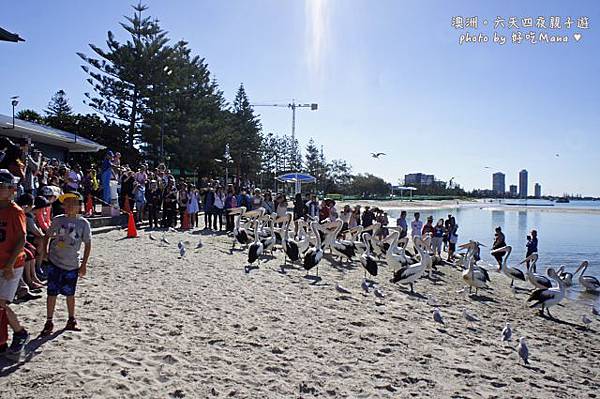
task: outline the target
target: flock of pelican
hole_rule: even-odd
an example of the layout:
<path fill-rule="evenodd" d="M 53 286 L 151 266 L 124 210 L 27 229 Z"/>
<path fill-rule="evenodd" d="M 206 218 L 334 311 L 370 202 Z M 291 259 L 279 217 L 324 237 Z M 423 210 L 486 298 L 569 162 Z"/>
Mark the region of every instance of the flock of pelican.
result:
<path fill-rule="evenodd" d="M 363 289 L 368 286 L 367 274 L 374 278 L 379 275 L 381 263 L 386 264 L 393 274 L 389 282 L 410 287 L 410 292 L 414 294 L 414 285 L 440 263 L 459 267 L 462 271 L 462 278 L 471 293 L 474 288 L 476 296 L 479 289 L 489 289 L 491 279 L 487 269 L 479 264 L 482 244 L 474 240 L 459 246 L 464 253 L 458 256 L 458 261 L 454 264 L 445 262 L 430 250 L 430 237 L 415 237 L 413 242 L 415 253 L 409 250 L 407 237 L 399 238 L 399 231 L 393 231 L 383 239 L 377 237 L 381 224 L 376 223 L 366 228 L 359 226 L 342 233 L 343 224 L 342 220 L 320 223 L 316 220 L 293 220 L 291 212 L 281 218 L 266 214 L 262 208 L 251 212 L 242 207 L 231 210 L 235 217 L 232 249 L 238 244 L 248 249 L 248 264 L 246 272 L 256 268 L 266 254 L 272 255 L 274 250 L 281 248 L 284 254 L 284 263 L 281 267 L 283 272 L 288 262 L 301 264 L 308 275 L 313 269 L 316 274 L 313 278 L 318 279 L 318 267 L 326 251 L 337 257 L 339 262 L 358 260 L 364 269 Z M 532 290 L 527 300 L 531 308 L 539 309 L 542 316 L 545 310 L 551 319 L 550 308 L 558 304 L 565 298 L 567 288 L 573 284 L 573 278 L 579 274 L 578 281 L 589 292 L 600 293 L 600 283 L 597 278 L 585 274 L 589 262 L 583 261 L 574 273 L 567 272 L 563 265 L 557 270 L 548 267 L 546 275 L 536 273 L 537 252 L 520 261 L 520 265 L 526 264 L 526 270 L 522 270 L 516 265 L 509 265 L 512 246 L 505 246 L 491 252 L 505 254 L 499 271 L 510 279 L 510 287 L 516 292 L 515 282 L 529 283 Z M 519 354 L 527 355 L 525 338 L 520 341 Z M 444 322 L 438 308 L 434 312 L 434 321 Z M 469 322 L 475 321 L 476 317 L 464 313 L 464 318 Z M 581 320 L 587 325 L 592 321 L 584 315 Z M 336 289 L 341 292 L 349 291 L 337 284 Z M 593 315 L 598 315 L 598 310 L 592 306 Z M 379 291 L 379 296 L 383 297 L 383 293 Z"/>
<path fill-rule="evenodd" d="M 377 233 L 381 226 L 378 222 L 367 228 L 360 226 L 348 231 L 350 239 L 340 239 L 343 224 L 341 220 L 325 223 L 314 221 L 307 222 L 301 219 L 293 222 L 291 212 L 282 218 L 264 214 L 263 208 L 247 212 L 244 206 L 231 211 L 236 216 L 234 228 L 232 250 L 237 244 L 248 248 L 248 265 L 246 271 L 256 268 L 262 257 L 273 252 L 278 245 L 284 252 L 284 263 L 282 270 L 287 264 L 288 260 L 292 263 L 299 262 L 306 271 L 307 275 L 314 269 L 315 273 L 314 278 L 318 278 L 318 267 L 327 249 L 341 261 L 351 262 L 357 258 L 364 269 L 365 281 L 368 276 L 376 277 L 379 273 L 379 261 L 384 261 L 393 272 L 391 282 L 409 286 L 414 293 L 414 285 L 427 271 L 431 272 L 433 264 L 433 257 L 429 250 L 429 239 L 422 240 L 417 237 L 415 244 L 416 254 L 411 253 L 407 248 L 408 238 L 399 239 L 399 232 L 394 231 L 384 239 L 378 239 Z M 246 220 L 242 224 L 242 216 Z"/>

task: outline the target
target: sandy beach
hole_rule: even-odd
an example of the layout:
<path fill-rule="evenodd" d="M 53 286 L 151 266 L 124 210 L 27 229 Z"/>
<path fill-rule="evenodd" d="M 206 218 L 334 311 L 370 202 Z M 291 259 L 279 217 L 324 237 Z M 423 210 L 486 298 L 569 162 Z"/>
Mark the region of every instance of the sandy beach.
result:
<path fill-rule="evenodd" d="M 31 339 L 27 361 L 15 365 L 1 359 L 2 399 L 54 397 L 67 398 L 339 398 L 503 398 L 520 397 L 593 398 L 600 394 L 600 320 L 595 319 L 588 330 L 581 325 L 581 314 L 591 316 L 589 308 L 569 300 L 551 310 L 560 322 L 542 318 L 524 304 L 527 292 L 512 294 L 507 277 L 491 272 L 492 290 L 474 298 L 457 292 L 463 286 L 459 271 L 448 266 L 439 267 L 435 280 L 421 279 L 415 286 L 416 296 L 389 282 L 391 271 L 383 265 L 376 279 L 386 296 L 382 300 L 360 290 L 363 273 L 359 263 L 341 267 L 327 256 L 319 266 L 321 281 L 314 284 L 299 267 L 278 271 L 283 261 L 281 252 L 246 275 L 246 251 L 231 250 L 231 238 L 213 234 L 167 233 L 170 246 L 160 244 L 161 232 L 154 232 L 155 242 L 143 231 L 138 239 L 125 239 L 123 230 L 94 236 L 93 250 L 86 278 L 80 281 L 77 297 L 81 332 L 57 332 L 50 337 Z M 13 306 L 25 325 L 36 337 L 45 321 L 45 299 Z M 528 337 L 531 366 L 522 366 L 515 350 L 519 336 Z M 505 322 L 512 322 L 514 339 L 508 346 L 499 340 Z M 446 322 L 445 326 L 433 322 L 431 302 L 437 302 Z M 65 302 L 60 299 L 55 322 L 59 328 L 66 322 Z M 466 308 L 482 320 L 469 327 L 460 312 Z M 186 257 L 179 260 L 178 240 L 189 241 Z M 335 291 L 336 282 L 353 291 L 347 296 Z M 194 250 L 200 236 L 204 246 Z"/>

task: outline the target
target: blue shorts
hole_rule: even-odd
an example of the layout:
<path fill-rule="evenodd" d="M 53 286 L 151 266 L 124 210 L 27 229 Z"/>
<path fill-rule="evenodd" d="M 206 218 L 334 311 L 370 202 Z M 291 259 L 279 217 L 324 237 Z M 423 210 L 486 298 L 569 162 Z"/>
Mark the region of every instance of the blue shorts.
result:
<path fill-rule="evenodd" d="M 50 262 L 48 263 L 47 280 L 47 296 L 56 296 L 60 294 L 66 296 L 72 296 L 75 294 L 78 277 L 79 269 L 71 270 L 64 270 Z"/>

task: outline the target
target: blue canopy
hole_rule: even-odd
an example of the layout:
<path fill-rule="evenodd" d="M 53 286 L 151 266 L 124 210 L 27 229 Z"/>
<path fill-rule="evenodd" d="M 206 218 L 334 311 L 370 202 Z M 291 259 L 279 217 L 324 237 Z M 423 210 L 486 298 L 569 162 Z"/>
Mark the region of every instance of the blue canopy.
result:
<path fill-rule="evenodd" d="M 289 173 L 276 177 L 277 180 L 286 183 L 295 183 L 295 192 L 300 194 L 301 190 L 301 183 L 312 183 L 316 182 L 316 178 L 310 175 L 301 173 Z"/>
<path fill-rule="evenodd" d="M 316 178 L 310 175 L 301 173 L 286 173 L 288 174 L 281 175 L 277 177 L 277 180 L 288 183 L 294 183 L 298 182 L 303 183 L 312 183 L 316 181 Z"/>

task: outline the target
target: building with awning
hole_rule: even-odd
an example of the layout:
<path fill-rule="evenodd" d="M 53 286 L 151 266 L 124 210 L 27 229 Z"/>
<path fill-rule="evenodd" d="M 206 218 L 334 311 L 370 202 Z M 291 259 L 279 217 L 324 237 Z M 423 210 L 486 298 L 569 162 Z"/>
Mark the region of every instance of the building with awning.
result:
<path fill-rule="evenodd" d="M 0 27 L 0 41 L 5 41 L 14 42 L 25 41 L 18 34 L 14 33 L 12 33 Z"/>
<path fill-rule="evenodd" d="M 48 158 L 56 158 L 63 161 L 67 159 L 69 153 L 94 153 L 106 148 L 106 147 L 76 134 L 39 124 L 22 120 L 15 118 L 13 128 L 13 118 L 9 116 L 0 114 L 0 136 L 5 136 L 14 141 L 21 141 L 25 140 L 29 141 Z"/>

